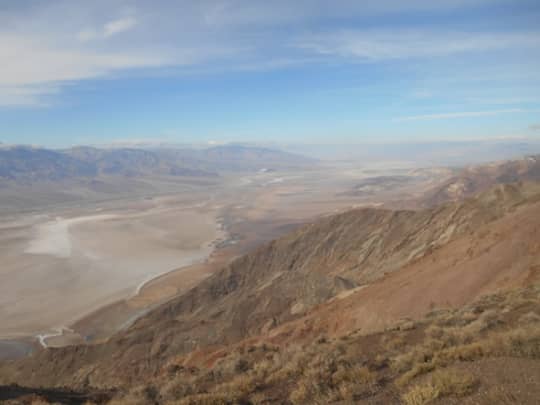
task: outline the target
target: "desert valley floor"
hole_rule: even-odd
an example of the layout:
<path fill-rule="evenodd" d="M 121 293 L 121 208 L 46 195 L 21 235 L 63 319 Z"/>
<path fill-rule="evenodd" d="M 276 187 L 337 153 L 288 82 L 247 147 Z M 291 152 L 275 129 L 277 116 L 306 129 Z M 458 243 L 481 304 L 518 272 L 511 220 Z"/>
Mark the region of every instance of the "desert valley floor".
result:
<path fill-rule="evenodd" d="M 228 175 L 212 186 L 191 183 L 181 192 L 144 195 L 83 205 L 70 204 L 55 208 L 5 214 L 0 219 L 0 313 L 0 358 L 10 358 L 26 353 L 35 345 L 56 346 L 85 341 L 98 341 L 128 325 L 142 313 L 195 284 L 232 258 L 311 219 L 355 206 L 376 205 L 406 197 L 413 198 L 444 179 L 448 172 L 443 170 L 421 170 L 390 164 L 366 168 L 342 165 L 284 172 L 259 172 Z M 372 179 L 359 188 L 359 180 Z"/>

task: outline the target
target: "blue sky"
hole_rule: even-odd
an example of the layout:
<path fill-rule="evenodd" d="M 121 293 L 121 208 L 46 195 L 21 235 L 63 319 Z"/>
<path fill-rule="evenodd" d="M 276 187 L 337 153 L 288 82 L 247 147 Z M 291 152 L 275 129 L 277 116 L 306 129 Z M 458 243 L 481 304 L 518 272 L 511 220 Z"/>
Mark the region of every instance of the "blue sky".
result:
<path fill-rule="evenodd" d="M 280 1 L 137 1 L 119 0 L 71 1 L 0 0 L 0 142 L 41 144 L 50 146 L 143 141 L 199 143 L 241 141 L 270 142 L 345 143 L 475 139 L 540 138 L 540 3 L 536 0 L 474 0 Z"/>

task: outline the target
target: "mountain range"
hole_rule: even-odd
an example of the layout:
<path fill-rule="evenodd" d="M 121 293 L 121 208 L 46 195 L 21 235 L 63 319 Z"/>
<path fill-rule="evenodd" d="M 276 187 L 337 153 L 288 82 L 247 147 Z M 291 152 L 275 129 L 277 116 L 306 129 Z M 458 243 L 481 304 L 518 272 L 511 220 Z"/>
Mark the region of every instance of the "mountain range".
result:
<path fill-rule="evenodd" d="M 82 146 L 61 150 L 51 150 L 37 147 L 23 146 L 1 146 L 0 151 L 0 180 L 19 182 L 54 181 L 105 176 L 137 177 L 152 176 L 215 177 L 222 171 L 245 171 L 269 169 L 303 167 L 314 164 L 314 160 L 304 157 L 276 150 L 236 145 L 224 145 L 203 149 L 148 149 L 118 148 L 104 149 Z"/>

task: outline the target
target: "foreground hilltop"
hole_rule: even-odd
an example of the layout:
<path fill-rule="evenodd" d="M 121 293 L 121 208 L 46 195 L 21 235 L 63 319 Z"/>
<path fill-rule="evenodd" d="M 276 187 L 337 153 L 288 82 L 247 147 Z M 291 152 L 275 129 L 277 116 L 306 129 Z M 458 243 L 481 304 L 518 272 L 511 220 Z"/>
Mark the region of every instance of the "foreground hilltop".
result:
<path fill-rule="evenodd" d="M 418 211 L 363 208 L 328 217 L 307 225 L 238 259 L 191 290 L 139 319 L 134 325 L 102 344 L 43 350 L 26 359 L 4 365 L 0 370 L 1 382 L 34 386 L 66 386 L 77 389 L 118 389 L 117 397 L 136 386 L 145 386 L 151 391 L 138 393 L 142 401 L 166 402 L 193 393 L 192 403 L 213 403 L 220 398 L 226 403 L 254 401 L 285 384 L 286 400 L 298 403 L 313 403 L 316 395 L 328 395 L 322 403 L 345 398 L 347 393 L 336 394 L 338 383 L 328 388 L 329 392 L 316 393 L 313 386 L 300 387 L 313 367 L 302 368 L 301 375 L 289 374 L 287 362 L 271 366 L 282 377 L 270 381 L 257 379 L 260 362 L 292 345 L 310 345 L 321 339 L 338 339 L 346 351 L 350 336 L 362 336 L 362 346 L 368 347 L 372 335 L 400 323 L 397 328 L 415 330 L 418 320 L 438 308 L 467 308 L 483 295 L 535 285 L 540 275 L 540 186 L 537 182 L 499 185 L 475 197 Z M 438 367 L 431 365 L 421 372 L 412 372 L 417 360 L 410 360 L 411 374 L 396 385 L 381 385 L 379 378 L 396 380 L 400 375 L 372 377 L 377 367 L 389 367 L 394 361 L 387 355 L 377 366 L 359 358 L 345 367 L 346 381 L 362 379 L 365 372 L 373 390 L 360 396 L 366 400 L 391 392 L 399 397 L 415 380 L 416 375 L 426 374 Z M 169 392 L 169 384 L 191 381 L 185 373 L 193 367 L 197 378 L 187 391 Z M 326 364 L 336 360 L 332 349 L 319 359 L 332 374 L 343 367 Z M 247 350 L 246 358 L 236 356 L 227 378 L 223 366 L 235 350 Z M 538 309 L 538 296 L 526 289 L 528 304 L 534 320 Z M 468 315 L 464 325 L 475 322 L 484 311 L 463 309 Z M 406 346 L 417 341 L 424 345 L 424 333 L 402 337 Z M 242 387 L 225 387 L 218 384 L 241 384 L 234 378 L 249 378 Z M 508 316 L 497 313 L 495 324 L 507 325 Z M 519 357 L 537 357 L 534 346 Z M 526 337 L 536 342 L 538 329 Z M 297 349 L 299 358 L 310 352 L 306 349 Z M 476 385 L 470 383 L 465 391 L 476 392 Z M 393 334 L 385 332 L 384 341 L 395 338 Z M 471 343 L 468 337 L 458 345 Z M 276 347 L 268 354 L 265 347 Z M 304 394 L 292 394 L 298 390 L 305 390 Z M 461 359 L 456 353 L 452 361 Z"/>

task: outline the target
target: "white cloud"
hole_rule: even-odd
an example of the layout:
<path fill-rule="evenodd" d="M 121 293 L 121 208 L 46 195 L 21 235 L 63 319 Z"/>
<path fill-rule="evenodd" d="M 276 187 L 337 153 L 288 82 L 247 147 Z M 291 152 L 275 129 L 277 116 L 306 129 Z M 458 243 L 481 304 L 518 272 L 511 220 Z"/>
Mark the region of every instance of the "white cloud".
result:
<path fill-rule="evenodd" d="M 106 39 L 118 34 L 126 32 L 134 28 L 138 24 L 137 20 L 133 17 L 127 17 L 110 21 L 103 25 L 102 29 L 87 29 L 83 30 L 78 33 L 77 38 L 81 41 L 89 41 L 99 39 Z"/>
<path fill-rule="evenodd" d="M 153 1 L 134 0 L 126 1 L 95 0 L 91 1 L 51 0 L 44 4 L 20 2 L 0 11 L 0 103 L 18 105 L 42 105 L 47 103 L 39 97 L 61 91 L 67 83 L 109 76 L 130 69 L 181 66 L 183 71 L 191 65 L 191 72 L 238 71 L 276 69 L 316 63 L 347 63 L 351 60 L 377 61 L 539 45 L 539 33 L 481 33 L 473 34 L 432 32 L 429 28 L 423 31 L 412 31 L 391 29 L 375 31 L 333 30 L 321 32 L 322 27 L 335 27 L 343 19 L 363 18 L 415 10 L 435 12 L 493 2 L 512 2 L 508 0 L 443 0 L 439 1 L 417 0 L 381 0 L 360 2 L 356 0 L 301 0 L 249 1 L 245 0 Z M 307 29 L 315 29 L 312 34 L 304 35 Z"/>
<path fill-rule="evenodd" d="M 57 93 L 62 85 L 75 81 L 106 76 L 118 71 L 126 69 L 157 67 L 173 63 L 172 59 L 166 56 L 143 51 L 139 52 L 127 51 L 123 52 L 99 51 L 90 49 L 61 47 L 57 48 L 39 38 L 0 35 L 0 92 L 0 105 L 43 105 L 44 101 L 40 100 L 40 96 Z"/>
<path fill-rule="evenodd" d="M 101 51 L 86 49 L 57 48 L 42 41 L 38 38 L 18 38 L 0 36 L 0 82 L 0 86 L 17 86 L 40 85 L 46 83 L 54 83 L 92 78 L 105 75 L 116 70 L 145 67 L 162 66 L 172 62 L 168 57 L 146 52 L 137 52 L 129 51 L 123 52 Z"/>
<path fill-rule="evenodd" d="M 104 27 L 104 36 L 109 37 L 113 35 L 128 31 L 137 25 L 137 20 L 131 16 L 126 18 L 119 19 L 112 21 L 108 22 Z"/>
<path fill-rule="evenodd" d="M 434 120 L 477 117 L 490 116 L 512 113 L 518 113 L 529 112 L 528 110 L 520 109 L 507 109 L 503 110 L 477 111 L 458 112 L 442 113 L 433 114 L 417 115 L 401 117 L 397 118 L 396 121 L 411 121 Z"/>
<path fill-rule="evenodd" d="M 374 61 L 420 57 L 440 56 L 468 52 L 488 51 L 516 47 L 536 47 L 540 45 L 540 33 L 449 33 L 433 31 L 397 30 L 374 30 L 370 31 L 342 30 L 304 36 L 296 42 L 296 46 L 305 50 L 321 54 L 352 58 L 368 61 Z"/>
<path fill-rule="evenodd" d="M 11 86 L 0 86 L 0 107 L 15 106 L 25 106 L 44 107 L 49 105 L 48 101 L 43 97 L 46 96 L 58 94 L 60 90 L 57 86 L 45 84 L 47 85 Z"/>
<path fill-rule="evenodd" d="M 492 98 L 484 97 L 470 97 L 465 100 L 472 103 L 482 104 L 505 105 L 527 104 L 532 103 L 540 103 L 540 98 L 536 97 L 490 97 Z"/>
<path fill-rule="evenodd" d="M 325 0 L 275 0 L 269 1 L 247 0 L 226 0 L 212 1 L 198 0 L 196 9 L 200 11 L 205 24 L 219 26 L 276 25 L 337 18 L 368 17 L 389 14 L 409 13 L 414 11 L 433 12 L 441 12 L 461 8 L 475 7 L 484 4 L 509 3 L 513 0 L 405 0 L 335 0 L 331 1 Z M 184 3 L 181 8 L 185 9 L 191 6 Z"/>

